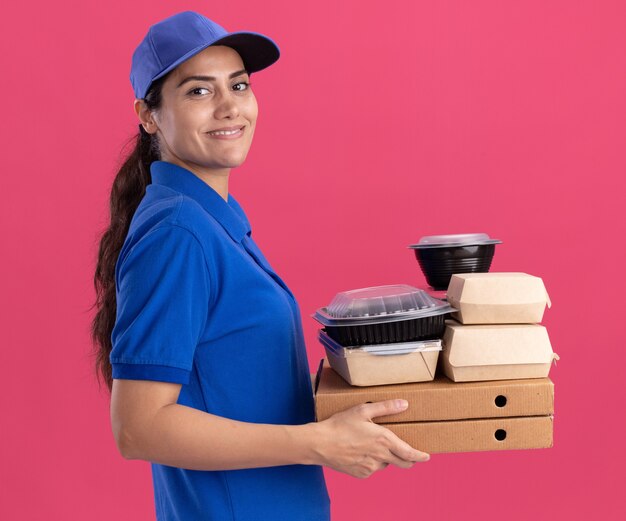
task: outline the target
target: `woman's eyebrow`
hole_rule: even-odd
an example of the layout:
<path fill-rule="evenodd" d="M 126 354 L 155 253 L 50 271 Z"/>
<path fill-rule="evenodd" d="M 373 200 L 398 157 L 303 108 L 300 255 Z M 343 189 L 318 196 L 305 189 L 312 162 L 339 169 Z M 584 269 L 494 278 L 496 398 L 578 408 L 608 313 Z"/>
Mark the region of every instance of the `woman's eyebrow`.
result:
<path fill-rule="evenodd" d="M 178 84 L 176 88 L 180 87 L 187 82 L 196 80 L 201 81 L 214 81 L 218 79 L 212 76 L 194 75 L 195 76 L 190 76 L 184 79 Z M 244 69 L 231 73 L 227 78 L 231 79 L 243 74 L 247 74 L 247 71 Z"/>

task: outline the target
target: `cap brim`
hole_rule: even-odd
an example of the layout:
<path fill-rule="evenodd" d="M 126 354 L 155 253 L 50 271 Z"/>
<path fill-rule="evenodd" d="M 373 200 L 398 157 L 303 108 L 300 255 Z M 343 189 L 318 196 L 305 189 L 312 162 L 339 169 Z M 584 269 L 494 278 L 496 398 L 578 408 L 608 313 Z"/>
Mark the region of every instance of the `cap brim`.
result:
<path fill-rule="evenodd" d="M 248 72 L 255 72 L 263 69 L 275 63 L 280 58 L 280 50 L 274 41 L 267 37 L 261 34 L 252 32 L 234 32 L 215 41 L 210 45 L 225 45 L 233 48 L 240 54 L 245 67 Z"/>
<path fill-rule="evenodd" d="M 209 44 L 204 44 L 193 49 L 181 57 L 153 78 L 152 82 L 162 77 L 175 68 L 183 62 L 189 59 L 209 46 L 222 45 L 228 46 L 236 50 L 240 55 L 244 64 L 245 69 L 250 73 L 262 70 L 276 62 L 280 56 L 280 50 L 273 40 L 268 37 L 258 33 L 250 32 L 233 32 Z"/>

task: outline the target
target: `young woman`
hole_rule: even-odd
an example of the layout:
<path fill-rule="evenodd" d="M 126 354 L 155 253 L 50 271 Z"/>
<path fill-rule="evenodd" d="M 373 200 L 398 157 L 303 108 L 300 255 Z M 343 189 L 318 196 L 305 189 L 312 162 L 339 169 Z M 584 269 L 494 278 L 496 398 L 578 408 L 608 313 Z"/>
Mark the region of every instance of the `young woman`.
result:
<path fill-rule="evenodd" d="M 116 176 L 111 193 L 111 223 L 101 240 L 95 278 L 98 311 L 91 328 L 97 347 L 97 368 L 111 392 L 111 423 L 117 445 L 124 458 L 151 461 L 157 520 L 327 520 L 331 516 L 322 465 L 362 478 L 390 464 L 405 468 L 428 458 L 370 419 L 405 409 L 397 400 L 362 404 L 316 424 L 310 376 L 297 301 L 254 243 L 248 218 L 227 187 L 231 169 L 243 164 L 252 142 L 258 110 L 249 75 L 274 63 L 280 55 L 274 41 L 257 33 L 230 33 L 201 14 L 185 11 L 153 25 L 133 55 L 131 79 L 136 98 L 133 105 L 140 122 L 136 146 Z"/>

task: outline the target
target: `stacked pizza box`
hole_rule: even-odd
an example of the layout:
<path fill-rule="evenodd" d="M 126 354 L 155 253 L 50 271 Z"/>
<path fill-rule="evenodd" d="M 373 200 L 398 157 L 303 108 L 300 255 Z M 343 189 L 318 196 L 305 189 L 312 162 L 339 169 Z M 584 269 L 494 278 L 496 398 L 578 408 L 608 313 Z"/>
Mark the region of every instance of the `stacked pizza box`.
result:
<path fill-rule="evenodd" d="M 546 328 L 540 324 L 546 305 L 550 306 L 549 297 L 541 279 L 524 273 L 472 273 L 452 276 L 447 293 L 447 302 L 450 306 L 441 335 L 442 352 L 427 344 L 438 340 L 425 340 L 412 351 L 367 352 L 368 347 L 340 347 L 345 352 L 337 356 L 337 345 L 330 345 L 324 331 L 320 330 L 320 339 L 326 348 L 327 358 L 321 361 L 315 380 L 316 412 L 319 421 L 359 403 L 401 398 L 409 400 L 409 408 L 401 413 L 373 419 L 377 423 L 383 424 L 413 446 L 430 453 L 513 449 L 547 448 L 553 445 L 554 386 L 548 375 L 551 365 L 558 357 L 552 350 Z M 407 379 L 406 373 L 413 363 L 415 379 Z"/>

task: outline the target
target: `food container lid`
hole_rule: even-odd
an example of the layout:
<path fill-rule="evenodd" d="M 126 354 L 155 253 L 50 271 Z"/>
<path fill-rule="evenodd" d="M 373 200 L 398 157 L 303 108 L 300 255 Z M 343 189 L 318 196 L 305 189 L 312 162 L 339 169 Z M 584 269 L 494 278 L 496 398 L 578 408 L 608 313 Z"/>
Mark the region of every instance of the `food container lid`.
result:
<path fill-rule="evenodd" d="M 402 284 L 357 289 L 338 293 L 327 307 L 320 308 L 311 316 L 323 325 L 332 326 L 344 326 L 373 324 L 421 318 L 439 315 L 456 311 L 449 304 L 431 296 L 424 290 Z"/>
<path fill-rule="evenodd" d="M 416 249 L 433 248 L 452 247 L 476 245 L 498 244 L 502 242 L 501 240 L 491 239 L 487 233 L 471 233 L 469 234 L 459 234 L 441 235 L 425 236 L 420 239 L 417 244 L 408 245 L 408 248 Z"/>
<path fill-rule="evenodd" d="M 407 354 L 415 352 L 442 351 L 442 339 L 405 342 L 348 347 L 341 345 L 334 340 L 321 328 L 317 334 L 320 342 L 336 356 L 344 358 L 347 356 L 357 356 L 378 355 L 383 356 L 388 355 Z"/>

